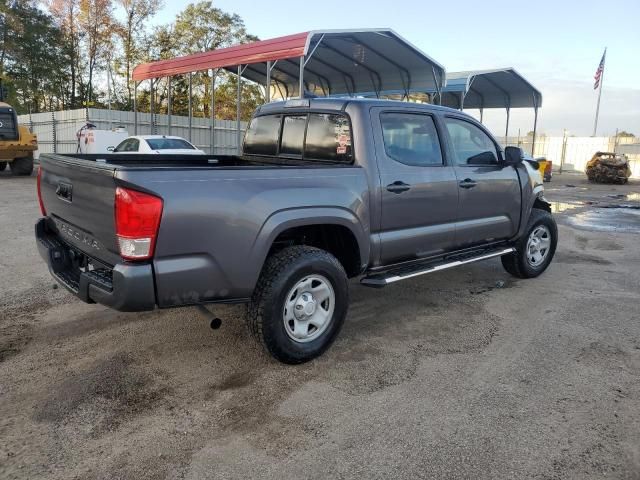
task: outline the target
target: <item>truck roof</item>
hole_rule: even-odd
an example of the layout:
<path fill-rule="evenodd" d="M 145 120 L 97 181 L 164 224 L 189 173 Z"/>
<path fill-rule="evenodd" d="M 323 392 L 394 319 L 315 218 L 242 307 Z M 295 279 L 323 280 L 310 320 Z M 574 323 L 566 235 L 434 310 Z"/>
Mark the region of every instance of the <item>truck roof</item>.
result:
<path fill-rule="evenodd" d="M 402 108 L 418 108 L 430 111 L 444 111 L 462 113 L 458 110 L 447 107 L 432 104 L 420 103 L 411 103 L 407 102 L 382 99 L 360 98 L 309 98 L 305 99 L 293 99 L 268 103 L 263 105 L 256 110 L 256 114 L 274 113 L 296 108 L 299 109 L 316 109 L 335 110 L 340 111 L 345 109 L 348 104 L 358 104 L 364 106 L 380 106 L 385 107 L 392 106 Z"/>

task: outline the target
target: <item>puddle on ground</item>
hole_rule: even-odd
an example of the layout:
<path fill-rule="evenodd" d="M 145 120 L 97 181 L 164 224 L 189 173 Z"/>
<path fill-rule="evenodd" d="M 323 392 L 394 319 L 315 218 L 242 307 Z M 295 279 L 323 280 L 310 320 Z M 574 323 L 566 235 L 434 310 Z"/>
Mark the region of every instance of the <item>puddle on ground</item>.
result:
<path fill-rule="evenodd" d="M 609 206 L 611 207 L 590 209 L 567 218 L 568 223 L 574 227 L 585 230 L 621 233 L 640 233 L 640 208 L 633 206 Z"/>
<path fill-rule="evenodd" d="M 553 213 L 560 213 L 582 207 L 586 205 L 584 202 L 551 202 L 551 208 Z"/>
<path fill-rule="evenodd" d="M 607 197 L 617 199 L 625 199 L 631 201 L 640 201 L 640 193 L 630 193 L 628 194 L 611 194 L 607 195 Z"/>
<path fill-rule="evenodd" d="M 606 208 L 613 209 L 625 209 L 640 210 L 640 205 L 630 204 L 615 204 L 611 205 L 603 205 L 599 206 L 599 208 L 603 208 L 608 209 Z"/>

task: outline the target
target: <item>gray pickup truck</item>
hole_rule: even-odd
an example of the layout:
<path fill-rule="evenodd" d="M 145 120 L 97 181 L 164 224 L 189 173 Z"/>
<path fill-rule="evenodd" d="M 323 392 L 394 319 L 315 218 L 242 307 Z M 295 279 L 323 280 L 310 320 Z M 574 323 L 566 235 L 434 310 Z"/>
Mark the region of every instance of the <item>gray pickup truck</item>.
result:
<path fill-rule="evenodd" d="M 374 287 L 480 260 L 500 257 L 507 272 L 521 278 L 536 277 L 548 267 L 556 249 L 557 231 L 535 162 L 525 159 L 521 148 L 501 148 L 480 122 L 456 110 L 430 105 L 364 99 L 302 99 L 266 104 L 257 110 L 245 135 L 242 156 L 92 155 L 42 155 L 37 181 L 42 216 L 36 224 L 37 245 L 55 279 L 85 302 L 97 302 L 118 310 L 133 311 L 221 302 L 246 302 L 248 327 L 271 355 L 285 363 L 300 363 L 318 356 L 328 348 L 342 327 L 349 305 L 349 278 L 359 277 L 362 285 Z"/>

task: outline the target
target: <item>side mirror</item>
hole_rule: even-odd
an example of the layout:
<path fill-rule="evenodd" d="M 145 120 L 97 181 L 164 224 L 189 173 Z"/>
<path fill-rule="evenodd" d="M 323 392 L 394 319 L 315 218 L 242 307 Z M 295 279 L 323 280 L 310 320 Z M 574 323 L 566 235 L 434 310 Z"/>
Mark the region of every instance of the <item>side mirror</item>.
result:
<path fill-rule="evenodd" d="M 109 152 L 113 152 L 115 149 L 115 147 L 114 146 L 110 146 L 105 149 Z"/>
<path fill-rule="evenodd" d="M 507 146 L 504 151 L 504 165 L 515 166 L 521 163 L 524 159 L 525 154 L 523 150 L 519 147 Z"/>

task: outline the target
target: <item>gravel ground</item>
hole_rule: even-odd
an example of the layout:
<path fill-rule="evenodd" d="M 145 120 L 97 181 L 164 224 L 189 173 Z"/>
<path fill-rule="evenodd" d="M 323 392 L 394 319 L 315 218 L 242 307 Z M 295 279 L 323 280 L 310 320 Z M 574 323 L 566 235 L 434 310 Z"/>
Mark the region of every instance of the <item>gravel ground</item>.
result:
<path fill-rule="evenodd" d="M 592 186 L 580 175 L 555 176 L 546 196 L 555 202 L 561 238 L 554 263 L 542 277 L 527 281 L 511 279 L 494 260 L 403 282 L 378 291 L 352 284 L 350 312 L 338 341 L 321 359 L 296 368 L 275 363 L 253 344 L 244 326 L 242 306 L 214 308 L 224 322 L 221 329 L 213 332 L 194 307 L 138 314 L 117 313 L 99 305 L 85 305 L 54 284 L 34 246 L 33 225 L 38 215 L 34 178 L 15 178 L 0 174 L 0 326 L 0 479 L 313 478 L 465 478 L 484 479 L 513 478 L 640 479 L 640 216 L 637 209 L 600 207 L 640 204 L 640 182 L 624 186 Z"/>

